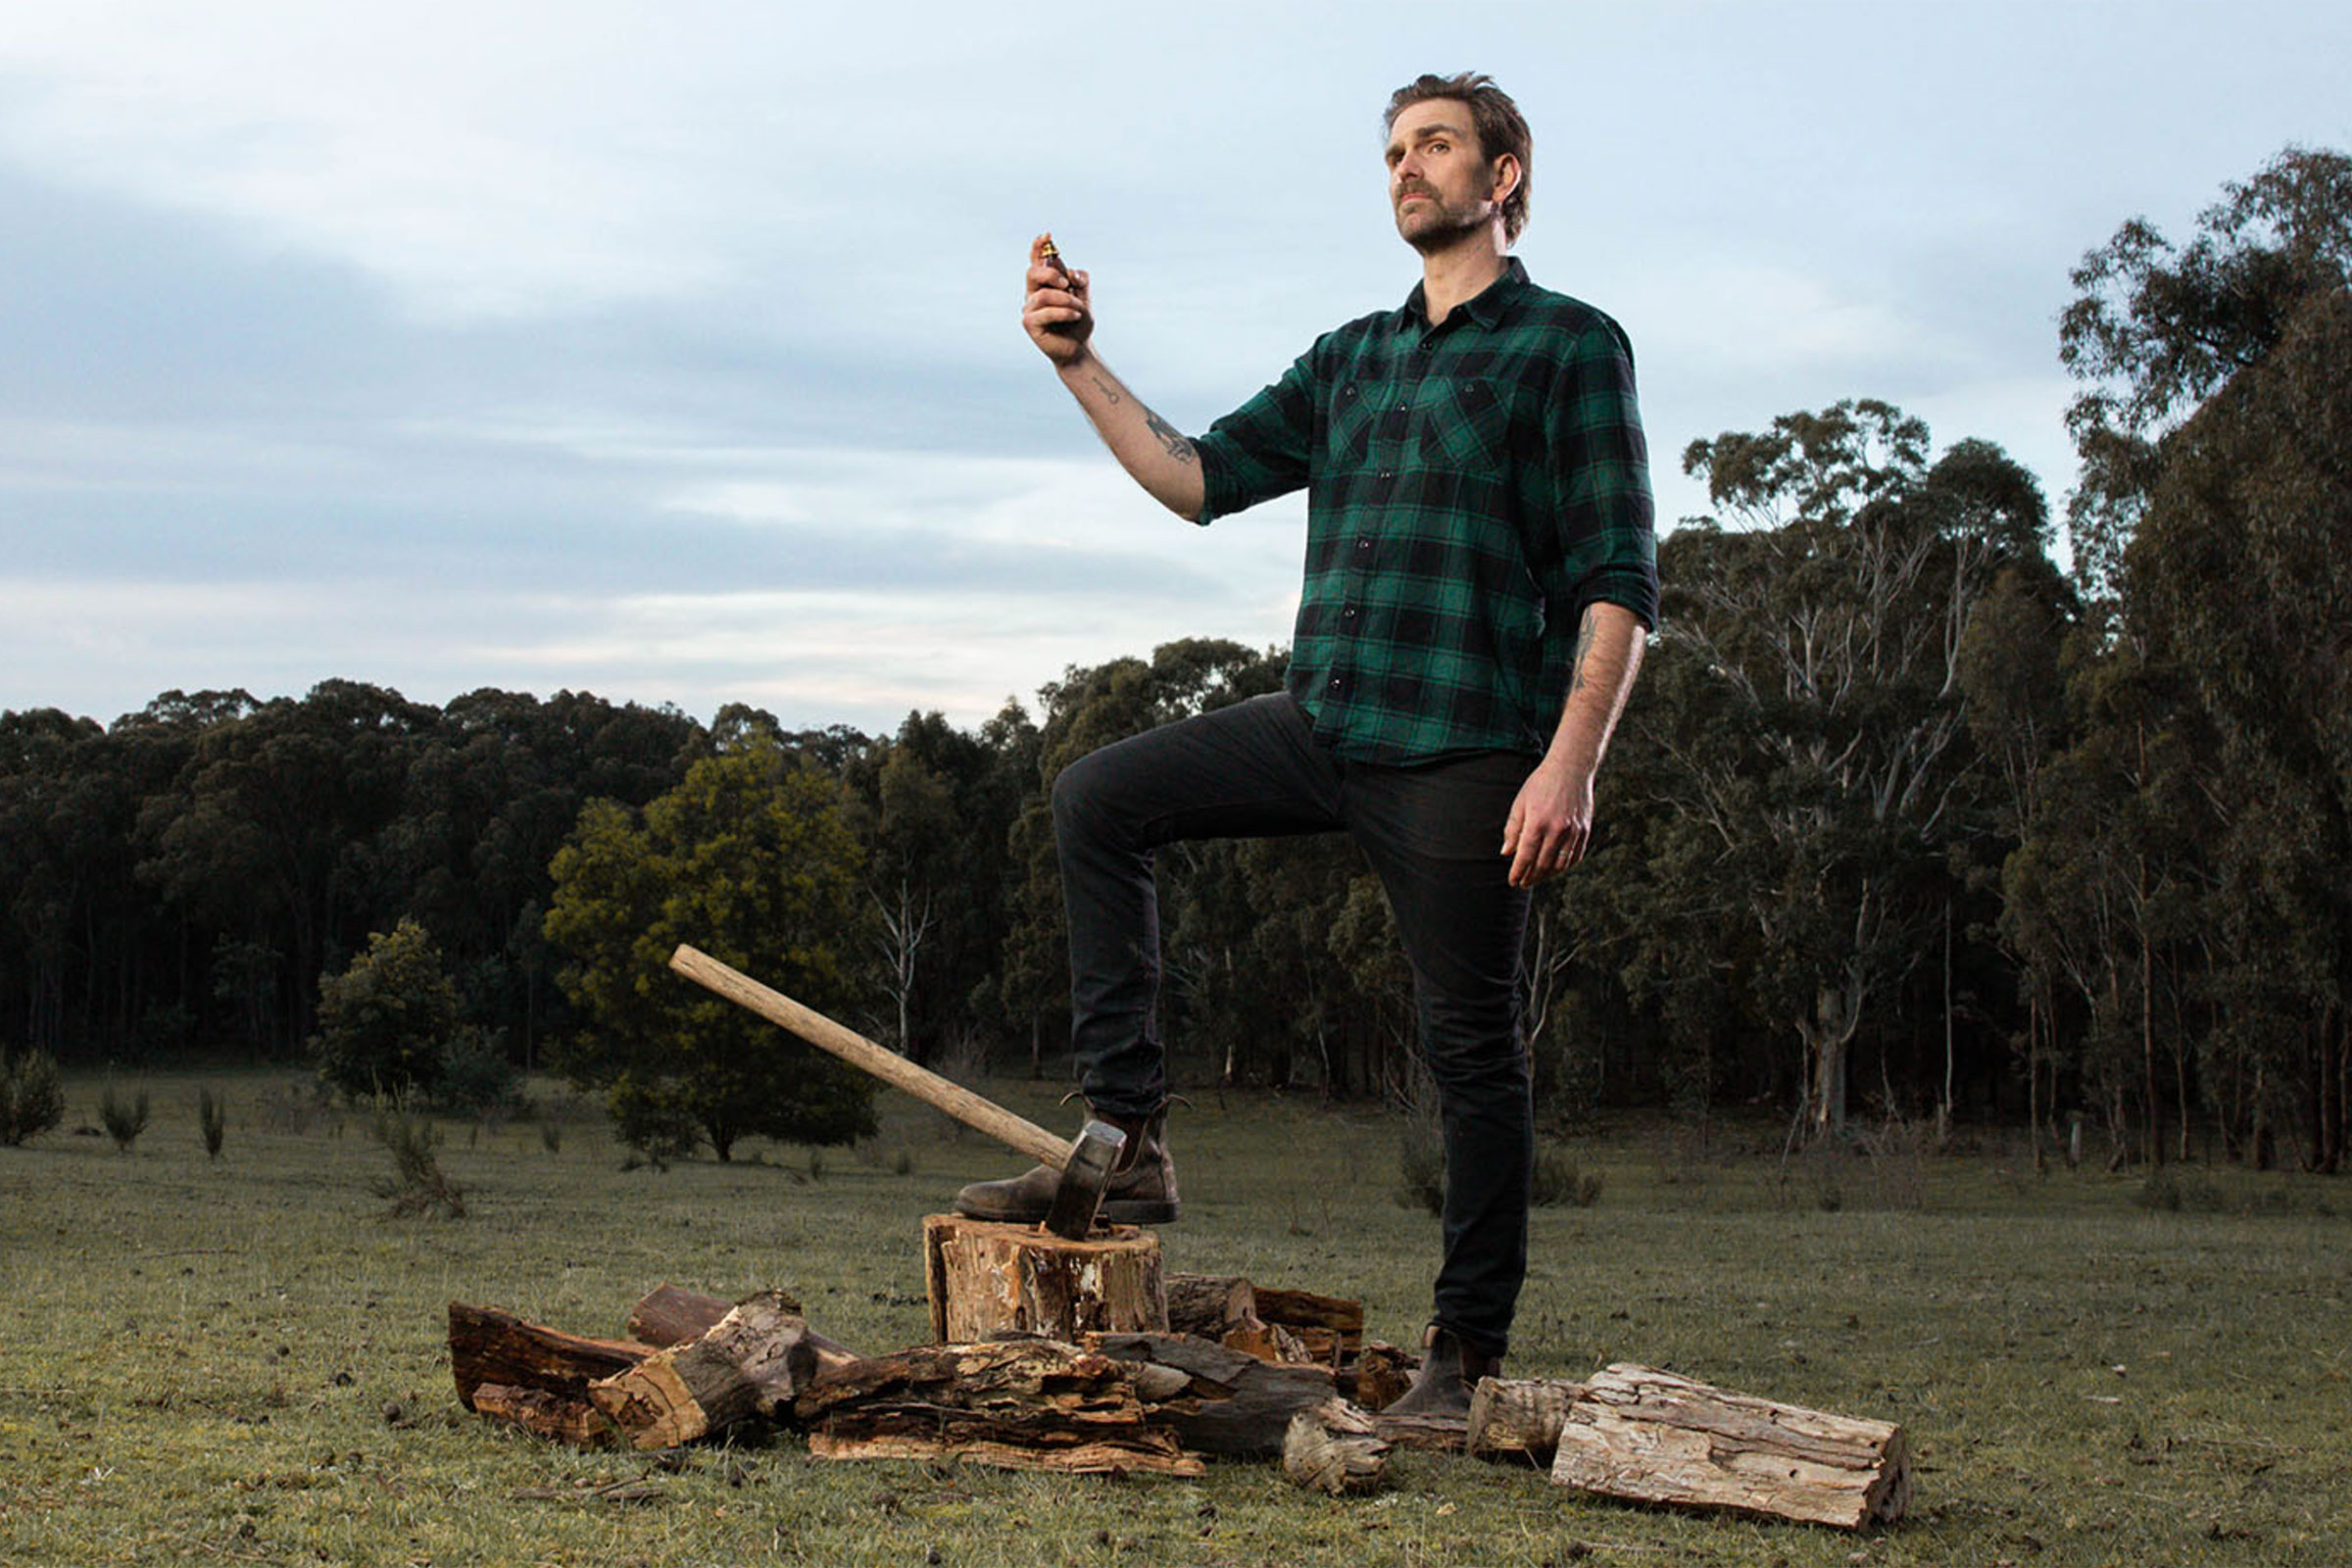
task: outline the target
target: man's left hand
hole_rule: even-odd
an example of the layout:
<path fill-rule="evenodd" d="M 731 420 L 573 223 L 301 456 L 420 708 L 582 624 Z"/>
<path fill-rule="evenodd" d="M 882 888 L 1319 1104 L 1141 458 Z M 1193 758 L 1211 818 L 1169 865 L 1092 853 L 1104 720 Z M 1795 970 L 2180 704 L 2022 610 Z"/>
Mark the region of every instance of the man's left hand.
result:
<path fill-rule="evenodd" d="M 1511 858 L 1508 881 L 1512 887 L 1529 888 L 1579 863 L 1588 849 L 1594 813 L 1593 776 L 1591 770 L 1562 766 L 1546 760 L 1528 775 L 1507 816 L 1500 854 Z"/>

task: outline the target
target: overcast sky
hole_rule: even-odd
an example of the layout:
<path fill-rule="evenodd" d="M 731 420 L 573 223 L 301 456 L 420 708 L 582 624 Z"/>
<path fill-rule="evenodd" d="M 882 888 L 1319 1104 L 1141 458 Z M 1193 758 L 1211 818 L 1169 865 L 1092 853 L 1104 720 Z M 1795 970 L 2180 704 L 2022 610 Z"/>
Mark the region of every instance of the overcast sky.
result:
<path fill-rule="evenodd" d="M 2071 264 L 2135 214 L 2185 236 L 2198 211 L 2288 142 L 2352 147 L 2352 9 L 2315 4 L 1390 4 L 1123 8 L 716 0 L 320 4 L 316 0 L 10 4 L 0 29 L 0 708 L 59 707 L 109 721 L 172 687 L 296 695 L 328 676 L 381 683 L 434 704 L 481 686 L 673 703 L 701 716 L 740 700 L 800 724 L 888 729 L 914 708 L 971 724 L 1062 672 L 1188 634 L 1287 641 L 1304 514 L 1296 498 L 1196 530 L 1131 491 L 1016 324 L 1026 241 L 1047 226 L 1094 276 L 1102 355 L 1170 420 L 1196 431 L 1273 377 L 1323 329 L 1400 300 L 1418 273 L 1385 207 L 1379 114 L 1390 89 L 1424 70 L 1494 72 L 1534 123 L 1533 221 L 1518 250 L 1537 279 L 1616 315 L 1635 340 L 1663 519 L 1705 510 L 1678 462 L 1687 441 L 1851 396 L 1887 397 L 1931 422 L 1938 448 L 1969 435 L 2000 442 L 2059 498 L 2073 477 L 2054 332 Z"/>

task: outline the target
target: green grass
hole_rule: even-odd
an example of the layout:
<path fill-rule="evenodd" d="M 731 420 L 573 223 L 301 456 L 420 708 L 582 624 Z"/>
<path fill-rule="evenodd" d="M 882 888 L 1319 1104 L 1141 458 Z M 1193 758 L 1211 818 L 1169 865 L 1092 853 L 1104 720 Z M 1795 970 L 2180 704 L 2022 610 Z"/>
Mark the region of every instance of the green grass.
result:
<path fill-rule="evenodd" d="M 814 1463 L 797 1440 L 704 1450 L 674 1473 L 636 1455 L 569 1453 L 460 1413 L 446 1368 L 444 1303 L 462 1298 L 579 1331 L 612 1333 L 635 1297 L 665 1279 L 729 1296 L 775 1284 L 798 1292 L 821 1331 L 870 1350 L 925 1339 L 917 1227 L 964 1180 L 1004 1173 L 1008 1157 L 901 1101 L 862 1158 L 832 1150 L 811 1182 L 807 1151 L 747 1145 L 748 1160 L 627 1173 L 598 1117 L 572 1106 L 552 1151 L 537 1121 L 447 1126 L 439 1160 L 466 1194 L 463 1221 L 383 1218 L 387 1156 L 357 1115 L 303 1117 L 283 1079 L 228 1079 L 224 1150 L 208 1161 L 195 1113 L 201 1078 L 154 1078 L 155 1120 L 128 1155 L 85 1135 L 99 1086 L 73 1081 L 66 1125 L 0 1160 L 0 1562 L 363 1564 L 1331 1564 L 1698 1563 L 1756 1568 L 1857 1564 L 2342 1564 L 2352 1532 L 2352 1190 L 2331 1182 L 2193 1167 L 2179 1209 L 2138 1204 L 2138 1177 L 2034 1172 L 2017 1155 L 1799 1161 L 1783 1179 L 1774 1128 L 1719 1135 L 1709 1151 L 1665 1127 L 1617 1128 L 1575 1146 L 1605 1186 L 1596 1207 L 1539 1209 L 1513 1372 L 1573 1376 L 1614 1359 L 1648 1361 L 1748 1393 L 1903 1422 L 1922 1459 L 1914 1518 L 1875 1536 L 1665 1513 L 1565 1494 L 1532 1473 L 1435 1455 L 1400 1454 L 1384 1494 L 1341 1501 L 1298 1492 L 1270 1465 L 1219 1463 L 1200 1482 L 1076 1480 L 916 1465 Z M 1436 1222 L 1394 1202 L 1400 1123 L 1261 1097 L 1210 1097 L 1175 1121 L 1188 1217 L 1163 1235 L 1170 1265 L 1363 1297 L 1374 1335 L 1405 1343 L 1423 1321 Z M 648 1477 L 662 1496 L 638 1505 L 517 1497 L 517 1493 Z M 995 1085 L 1013 1108 L 1058 1126 L 1052 1086 Z"/>

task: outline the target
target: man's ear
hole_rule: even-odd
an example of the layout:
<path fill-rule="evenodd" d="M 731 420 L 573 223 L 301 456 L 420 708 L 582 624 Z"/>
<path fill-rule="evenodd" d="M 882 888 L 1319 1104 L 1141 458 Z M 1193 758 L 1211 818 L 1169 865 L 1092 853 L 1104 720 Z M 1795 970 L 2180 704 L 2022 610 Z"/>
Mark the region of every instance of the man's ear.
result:
<path fill-rule="evenodd" d="M 1491 199 L 1498 205 L 1504 203 L 1520 184 L 1522 170 L 1519 160 L 1513 155 L 1505 154 L 1497 157 L 1494 162 L 1494 192 Z"/>

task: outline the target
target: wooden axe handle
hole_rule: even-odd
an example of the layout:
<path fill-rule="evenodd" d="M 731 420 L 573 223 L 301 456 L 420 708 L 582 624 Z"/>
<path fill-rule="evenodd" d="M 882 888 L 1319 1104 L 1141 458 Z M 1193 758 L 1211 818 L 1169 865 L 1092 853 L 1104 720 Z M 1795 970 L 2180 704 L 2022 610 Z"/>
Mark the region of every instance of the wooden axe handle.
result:
<path fill-rule="evenodd" d="M 879 1045 L 761 984 L 690 946 L 680 944 L 668 963 L 673 970 L 799 1036 L 805 1041 L 907 1093 L 951 1116 L 1059 1172 L 1063 1169 L 1073 1145 L 1067 1141 Z"/>

